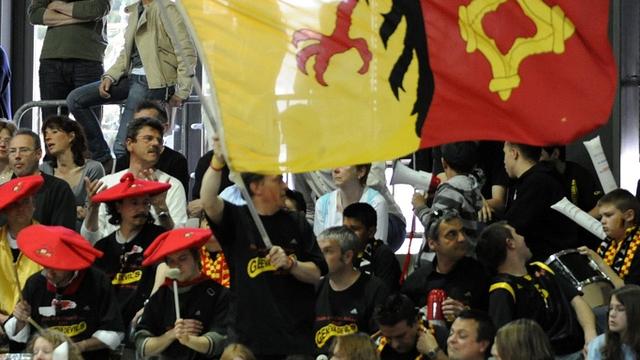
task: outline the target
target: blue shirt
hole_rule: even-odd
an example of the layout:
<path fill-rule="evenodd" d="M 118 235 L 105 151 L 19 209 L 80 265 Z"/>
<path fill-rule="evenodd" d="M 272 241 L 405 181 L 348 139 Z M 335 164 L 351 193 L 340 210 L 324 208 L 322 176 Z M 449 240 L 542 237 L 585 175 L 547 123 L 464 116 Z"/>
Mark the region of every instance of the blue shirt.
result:
<path fill-rule="evenodd" d="M 606 336 L 605 334 L 601 334 L 589 343 L 587 360 L 600 360 L 604 359 L 601 352 L 603 347 L 605 346 Z M 623 343 L 622 348 L 623 360 L 635 360 L 636 358 L 633 350 L 627 345 Z"/>

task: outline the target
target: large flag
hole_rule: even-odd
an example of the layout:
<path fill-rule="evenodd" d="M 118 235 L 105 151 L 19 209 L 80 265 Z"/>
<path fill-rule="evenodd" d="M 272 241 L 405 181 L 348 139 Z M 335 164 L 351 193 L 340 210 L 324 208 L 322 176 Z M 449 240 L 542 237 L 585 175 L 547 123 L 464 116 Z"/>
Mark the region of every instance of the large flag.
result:
<path fill-rule="evenodd" d="M 394 158 L 427 146 L 462 140 L 508 140 L 533 144 L 566 143 L 607 122 L 615 92 L 615 68 L 607 36 L 608 0 L 340 0 L 180 0 L 212 84 L 214 103 L 230 165 L 234 170 L 270 173 L 306 171 Z"/>

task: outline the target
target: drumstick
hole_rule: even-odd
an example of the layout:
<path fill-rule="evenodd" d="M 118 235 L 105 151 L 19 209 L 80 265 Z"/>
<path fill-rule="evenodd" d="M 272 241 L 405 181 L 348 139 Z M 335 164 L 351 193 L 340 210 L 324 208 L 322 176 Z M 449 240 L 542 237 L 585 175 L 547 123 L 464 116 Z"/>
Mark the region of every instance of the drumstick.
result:
<path fill-rule="evenodd" d="M 18 292 L 19 299 L 21 302 L 24 301 L 23 295 L 22 295 L 18 272 L 15 263 L 12 263 L 12 268 L 16 283 Z M 27 322 L 33 326 L 37 331 L 41 333 L 44 331 L 42 327 L 37 324 L 30 316 L 27 318 Z"/>
<path fill-rule="evenodd" d="M 176 320 L 181 318 L 179 306 L 178 290 L 177 285 L 177 280 L 176 280 L 180 275 L 180 270 L 177 268 L 172 268 L 166 271 L 166 277 L 173 279 L 174 301 L 176 317 Z"/>

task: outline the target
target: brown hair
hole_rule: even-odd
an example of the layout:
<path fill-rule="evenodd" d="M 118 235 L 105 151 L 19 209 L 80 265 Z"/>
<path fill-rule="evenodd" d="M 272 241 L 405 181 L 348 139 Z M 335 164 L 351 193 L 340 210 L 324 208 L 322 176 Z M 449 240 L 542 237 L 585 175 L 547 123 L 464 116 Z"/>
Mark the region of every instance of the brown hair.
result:
<path fill-rule="evenodd" d="M 14 123 L 10 121 L 2 119 L 0 119 L 0 131 L 4 130 L 5 129 L 9 132 L 12 137 L 17 129 Z"/>
<path fill-rule="evenodd" d="M 221 355 L 220 360 L 233 360 L 237 359 L 244 360 L 256 360 L 254 354 L 245 346 L 241 344 L 237 343 L 232 343 L 226 347 Z"/>
<path fill-rule="evenodd" d="M 615 290 L 611 293 L 611 297 L 615 296 L 620 303 L 624 305 L 627 319 L 627 327 L 623 338 L 622 334 L 607 330 L 605 337 L 606 340 L 604 345 L 600 350 L 605 359 L 623 359 L 622 347 L 622 343 L 628 345 L 636 354 L 640 353 L 640 325 L 636 320 L 640 315 L 640 286 L 634 285 L 627 285 Z"/>
<path fill-rule="evenodd" d="M 71 339 L 61 332 L 51 329 L 47 329 L 42 332 L 38 333 L 32 337 L 27 346 L 27 353 L 33 353 L 34 344 L 37 339 L 42 338 L 52 344 L 53 349 L 66 341 L 69 345 L 68 356 L 68 360 L 84 360 L 79 349 Z"/>
<path fill-rule="evenodd" d="M 368 335 L 361 333 L 354 333 L 347 335 L 334 337 L 330 349 L 331 353 L 333 353 L 339 344 L 341 354 L 346 355 L 348 360 L 379 360 L 374 344 L 371 341 Z"/>
<path fill-rule="evenodd" d="M 508 323 L 498 330 L 495 341 L 496 346 L 501 359 L 506 360 L 554 360 L 554 357 L 550 342 L 546 334 L 539 324 L 530 319 L 519 319 Z"/>

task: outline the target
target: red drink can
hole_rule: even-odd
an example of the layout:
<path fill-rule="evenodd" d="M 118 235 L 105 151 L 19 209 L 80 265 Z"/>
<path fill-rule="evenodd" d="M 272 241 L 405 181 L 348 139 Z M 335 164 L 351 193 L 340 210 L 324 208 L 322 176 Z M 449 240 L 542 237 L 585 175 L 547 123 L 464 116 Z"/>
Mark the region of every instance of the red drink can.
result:
<path fill-rule="evenodd" d="M 427 320 L 444 320 L 444 317 L 442 309 L 442 303 L 447 297 L 445 290 L 441 289 L 433 289 L 428 293 L 427 300 Z"/>

